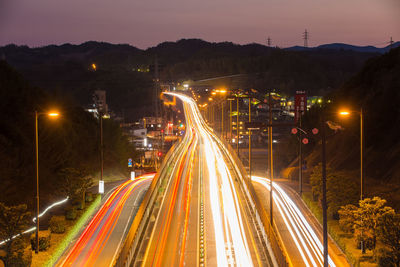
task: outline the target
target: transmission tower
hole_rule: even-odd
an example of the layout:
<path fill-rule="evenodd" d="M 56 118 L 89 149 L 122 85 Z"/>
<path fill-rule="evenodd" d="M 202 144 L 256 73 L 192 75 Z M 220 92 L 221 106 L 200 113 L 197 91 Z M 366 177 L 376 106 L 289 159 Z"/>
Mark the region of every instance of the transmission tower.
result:
<path fill-rule="evenodd" d="M 267 42 L 267 46 L 270 47 L 271 47 L 271 39 L 268 35 Z"/>
<path fill-rule="evenodd" d="M 306 28 L 303 34 L 304 46 L 304 47 L 308 47 L 308 44 L 309 34 Z"/>

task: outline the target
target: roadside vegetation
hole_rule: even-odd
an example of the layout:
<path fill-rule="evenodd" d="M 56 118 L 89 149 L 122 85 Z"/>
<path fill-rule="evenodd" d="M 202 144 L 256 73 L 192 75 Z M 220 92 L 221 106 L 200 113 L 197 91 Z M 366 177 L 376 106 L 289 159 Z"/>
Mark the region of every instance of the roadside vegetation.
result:
<path fill-rule="evenodd" d="M 44 116 L 39 118 L 39 170 L 40 210 L 42 211 L 49 205 L 63 198 L 69 197 L 67 204 L 56 217 L 41 220 L 41 227 L 48 225 L 49 229 L 45 231 L 40 231 L 39 256 L 33 255 L 33 262 L 42 264 L 53 257 L 54 253 L 61 253 L 59 246 L 66 243 L 64 236 L 72 239 L 71 230 L 76 234 L 94 210 L 94 204 L 86 208 L 86 203 L 99 203 L 98 198 L 86 190 L 97 181 L 99 166 L 99 124 L 97 119 L 83 109 L 71 98 L 60 92 L 48 93 L 37 87 L 33 87 L 17 72 L 4 61 L 0 61 L 0 112 L 2 116 L 0 123 L 0 242 L 21 233 L 34 225 L 32 221 L 34 216 L 36 182 L 35 173 L 34 111 L 44 112 L 56 109 L 62 115 L 56 120 L 50 120 Z M 120 173 L 120 180 L 127 174 L 126 160 L 135 155 L 135 150 L 128 142 L 118 124 L 112 120 L 103 120 L 104 140 L 104 168 L 110 173 Z M 29 233 L 6 242 L 0 246 L 0 259 L 9 266 L 29 266 L 32 260 L 32 252 L 36 245 Z"/>

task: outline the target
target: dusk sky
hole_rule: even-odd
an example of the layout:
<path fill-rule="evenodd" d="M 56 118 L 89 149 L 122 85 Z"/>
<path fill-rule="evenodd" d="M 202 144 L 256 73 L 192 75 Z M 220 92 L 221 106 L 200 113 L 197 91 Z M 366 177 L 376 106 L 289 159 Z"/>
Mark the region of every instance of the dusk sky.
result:
<path fill-rule="evenodd" d="M 114 43 L 127 43 L 140 48 L 146 48 L 164 41 L 175 41 L 182 38 L 199 38 L 209 41 L 229 41 L 242 44 L 255 42 L 265 44 L 268 36 L 272 38 L 272 45 L 282 47 L 302 45 L 302 33 L 306 28 L 310 33 L 309 47 L 327 43 L 340 42 L 358 45 L 374 45 L 380 47 L 387 46 L 392 35 L 394 41 L 400 40 L 400 0 L 196 0 L 22 0 L 0 0 L 0 45 L 13 43 L 21 45 L 38 46 L 67 43 L 78 44 L 89 40 L 104 41 Z"/>

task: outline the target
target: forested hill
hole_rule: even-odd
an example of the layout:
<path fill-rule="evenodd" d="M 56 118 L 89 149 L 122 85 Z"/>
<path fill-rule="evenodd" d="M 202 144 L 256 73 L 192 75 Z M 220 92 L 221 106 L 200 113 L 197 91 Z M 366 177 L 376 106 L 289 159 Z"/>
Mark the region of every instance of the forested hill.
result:
<path fill-rule="evenodd" d="M 369 60 L 360 72 L 342 86 L 334 95 L 335 102 L 340 106 L 345 106 L 349 108 L 359 110 L 362 106 L 363 110 L 365 123 L 365 149 L 366 171 L 367 175 L 378 179 L 388 180 L 400 182 L 400 160 L 399 156 L 400 150 L 400 108 L 399 104 L 400 98 L 400 48 L 397 48 L 384 55 Z M 359 121 L 357 115 L 354 120 L 341 120 L 343 124 L 355 133 L 355 135 L 343 135 L 347 138 L 346 143 L 350 144 L 358 139 L 357 130 Z M 336 161 L 345 160 L 353 147 L 349 146 L 342 150 L 338 150 L 336 157 Z M 357 162 L 357 157 L 349 158 L 349 162 Z"/>
<path fill-rule="evenodd" d="M 34 111 L 43 112 L 57 109 L 61 115 L 56 119 L 50 119 L 46 116 L 41 116 L 38 121 L 39 164 L 41 199 L 41 204 L 45 205 L 59 199 L 63 188 L 68 187 L 68 183 L 60 177 L 63 170 L 72 169 L 91 175 L 96 175 L 99 168 L 99 128 L 98 121 L 90 114 L 65 95 L 45 92 L 39 88 L 33 87 L 16 71 L 5 62 L 0 60 L 0 185 L 1 191 L 0 202 L 9 204 L 26 203 L 30 208 L 34 206 L 35 172 L 35 120 Z M 109 170 L 124 170 L 126 159 L 134 156 L 134 151 L 121 131 L 118 124 L 111 120 L 105 120 L 103 124 L 104 140 L 105 168 Z"/>
<path fill-rule="evenodd" d="M 367 178 L 367 185 L 392 183 L 394 187 L 389 188 L 400 191 L 399 183 L 400 179 L 400 108 L 399 104 L 400 96 L 400 48 L 396 48 L 381 56 L 368 60 L 362 70 L 355 75 L 336 91 L 331 93 L 332 104 L 328 108 L 329 119 L 341 125 L 342 131 L 329 131 L 328 137 L 327 158 L 330 167 L 339 170 L 347 170 L 354 173 L 354 177 L 358 182 L 360 167 L 360 119 L 359 112 L 362 107 L 364 120 L 364 174 Z M 316 108 L 307 113 L 303 122 L 306 129 L 314 127 L 318 120 L 315 116 L 321 112 Z M 306 148 L 310 153 L 307 157 L 307 164 L 311 167 L 320 161 L 320 150 L 312 147 Z M 337 116 L 338 109 L 345 109 L 355 112 L 346 118 Z M 370 191 L 372 187 L 366 190 Z"/>
<path fill-rule="evenodd" d="M 36 48 L 11 45 L 0 47 L 0 56 L 19 71 L 33 84 L 49 90 L 60 90 L 68 92 L 83 104 L 90 102 L 90 96 L 95 89 L 102 89 L 107 90 L 109 103 L 112 109 L 119 111 L 134 110 L 136 115 L 142 111 L 141 107 L 150 106 L 154 62 L 157 60 L 160 66 L 160 76 L 162 81 L 176 81 L 190 79 L 194 80 L 233 74 L 247 74 L 247 79 L 239 86 L 260 89 L 275 89 L 284 93 L 291 94 L 296 90 L 306 90 L 311 94 L 321 94 L 339 86 L 348 78 L 361 69 L 362 64 L 369 58 L 377 55 L 377 53 L 364 53 L 347 50 L 318 49 L 310 51 L 288 51 L 277 48 L 272 48 L 257 44 L 239 45 L 228 42 L 212 43 L 197 39 L 183 39 L 176 42 L 165 42 L 146 50 L 142 50 L 128 45 L 118 45 L 91 41 L 78 45 L 66 44 L 58 46 L 53 45 Z M 90 68 L 91 63 L 96 63 L 97 67 L 96 71 Z"/>

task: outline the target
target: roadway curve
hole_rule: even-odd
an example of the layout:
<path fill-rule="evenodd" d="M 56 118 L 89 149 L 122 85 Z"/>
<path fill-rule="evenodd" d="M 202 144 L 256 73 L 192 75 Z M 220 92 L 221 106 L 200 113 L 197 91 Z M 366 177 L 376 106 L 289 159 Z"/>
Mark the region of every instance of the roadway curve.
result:
<path fill-rule="evenodd" d="M 166 159 L 172 164 L 166 164 L 166 170 L 160 170 L 164 184 L 161 188 L 165 193 L 156 205 L 158 209 L 153 215 L 151 225 L 147 228 L 137 256 L 133 262 L 133 266 L 200 266 L 206 265 L 213 266 L 270 266 L 269 256 L 260 244 L 259 240 L 242 192 L 239 186 L 239 174 L 234 171 L 233 163 L 222 144 L 203 120 L 195 102 L 191 98 L 178 94 L 168 93 L 182 100 L 186 118 L 186 133 L 171 155 L 172 160 Z"/>
<path fill-rule="evenodd" d="M 139 177 L 133 181 L 129 180 L 118 186 L 107 199 L 74 244 L 68 251 L 66 255 L 59 260 L 58 266 L 110 266 L 116 256 L 121 245 L 127 233 L 128 228 L 131 223 L 137 211 L 143 196 L 150 184 L 154 174 L 150 174 Z"/>
<path fill-rule="evenodd" d="M 283 244 L 289 259 L 289 266 L 305 266 L 310 267 L 319 266 L 323 266 L 322 228 L 316 219 L 307 208 L 296 193 L 280 184 L 274 182 L 274 193 L 273 197 L 274 203 L 274 224 L 278 234 Z M 252 176 L 253 185 L 259 198 L 264 205 L 265 209 L 269 211 L 269 205 L 270 183 L 269 179 L 256 176 Z M 335 266 L 346 267 L 350 266 L 347 261 L 344 255 L 332 240 L 329 240 L 328 248 L 329 258 L 329 266 L 333 267 Z"/>

